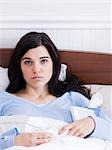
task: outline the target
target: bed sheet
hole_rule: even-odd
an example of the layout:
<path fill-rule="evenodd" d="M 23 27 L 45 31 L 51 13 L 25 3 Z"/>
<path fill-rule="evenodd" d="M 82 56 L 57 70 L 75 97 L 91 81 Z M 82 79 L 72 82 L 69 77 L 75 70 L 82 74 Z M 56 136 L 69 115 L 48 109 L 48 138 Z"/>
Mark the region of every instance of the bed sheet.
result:
<path fill-rule="evenodd" d="M 90 138 L 84 139 L 64 134 L 62 135 L 58 135 L 58 129 L 63 126 L 67 124 L 68 123 L 58 120 L 49 118 L 41 117 L 37 117 L 18 115 L 14 115 L 16 116 L 4 116 L 0 117 L 0 123 L 4 132 L 11 128 L 16 127 L 19 129 L 19 132 L 31 132 L 36 131 L 34 132 L 43 131 L 47 131 L 52 132 L 52 133 L 54 136 L 52 140 L 48 143 L 37 146 L 30 147 L 16 146 L 11 147 L 4 150 L 75 150 L 73 149 L 80 150 L 111 150 L 112 148 L 112 143 L 108 141 L 105 141 L 101 139 L 95 138 Z"/>

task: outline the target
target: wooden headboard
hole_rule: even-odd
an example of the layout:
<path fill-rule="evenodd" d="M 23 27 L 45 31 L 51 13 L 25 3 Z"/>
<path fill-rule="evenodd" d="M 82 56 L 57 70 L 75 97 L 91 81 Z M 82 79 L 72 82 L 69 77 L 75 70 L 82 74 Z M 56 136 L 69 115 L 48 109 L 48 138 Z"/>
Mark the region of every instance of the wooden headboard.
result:
<path fill-rule="evenodd" d="M 61 59 L 62 63 L 65 63 L 69 65 L 71 69 L 71 72 L 76 75 L 87 84 L 112 84 L 112 55 L 110 54 L 103 53 L 89 52 L 83 52 L 66 50 L 62 50 L 60 51 Z M 7 67 L 11 56 L 13 51 L 13 49 L 9 48 L 1 48 L 0 51 L 0 65 L 4 67 Z"/>

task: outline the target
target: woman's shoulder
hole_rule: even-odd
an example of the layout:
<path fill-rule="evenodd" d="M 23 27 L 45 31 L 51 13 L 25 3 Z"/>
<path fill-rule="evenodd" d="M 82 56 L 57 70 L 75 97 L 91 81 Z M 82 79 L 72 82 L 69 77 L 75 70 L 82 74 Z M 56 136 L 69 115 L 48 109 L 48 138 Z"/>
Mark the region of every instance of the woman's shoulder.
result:
<path fill-rule="evenodd" d="M 68 91 L 70 92 L 66 92 L 64 95 L 72 96 L 76 96 L 79 97 L 83 96 L 86 97 L 79 92 L 75 91 Z"/>
<path fill-rule="evenodd" d="M 68 91 L 70 92 L 65 92 L 62 96 L 62 97 L 65 96 L 73 96 L 76 95 L 74 96 L 78 95 L 78 96 L 82 95 L 82 94 L 76 91 Z"/>
<path fill-rule="evenodd" d="M 70 103 L 76 104 L 80 106 L 85 106 L 89 103 L 89 99 L 79 92 L 73 91 L 69 91 L 71 92 L 66 92 L 65 94 L 66 98 L 67 98 L 72 102 Z"/>
<path fill-rule="evenodd" d="M 4 96 L 8 93 L 6 91 L 0 91 L 0 96 Z"/>
<path fill-rule="evenodd" d="M 11 96 L 12 98 L 11 94 L 5 91 L 0 91 L 0 101 L 3 101 L 12 99 Z"/>
<path fill-rule="evenodd" d="M 77 100 L 81 99 L 86 98 L 85 96 L 78 92 L 74 91 L 70 91 L 65 93 L 60 97 L 65 98 L 70 98 L 72 100 Z"/>

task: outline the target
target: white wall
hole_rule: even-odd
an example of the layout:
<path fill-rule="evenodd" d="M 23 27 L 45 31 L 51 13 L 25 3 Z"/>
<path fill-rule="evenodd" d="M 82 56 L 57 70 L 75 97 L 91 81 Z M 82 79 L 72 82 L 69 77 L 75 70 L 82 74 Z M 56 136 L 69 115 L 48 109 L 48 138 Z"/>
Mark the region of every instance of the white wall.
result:
<path fill-rule="evenodd" d="M 33 31 L 39 31 L 46 32 L 53 40 L 56 44 L 58 48 L 80 50 L 88 51 L 111 52 L 111 34 L 110 32 L 111 28 L 110 19 L 111 21 L 110 4 L 110 0 L 0 0 L 0 47 L 14 47 L 17 42 L 22 35 L 28 32 Z"/>

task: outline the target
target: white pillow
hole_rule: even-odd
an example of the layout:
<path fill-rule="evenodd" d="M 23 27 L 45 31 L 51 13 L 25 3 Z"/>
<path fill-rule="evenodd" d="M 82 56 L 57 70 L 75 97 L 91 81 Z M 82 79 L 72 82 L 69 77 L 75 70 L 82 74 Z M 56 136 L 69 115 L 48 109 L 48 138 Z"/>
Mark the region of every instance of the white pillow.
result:
<path fill-rule="evenodd" d="M 105 111 L 112 120 L 112 108 L 111 110 L 112 106 L 112 85 L 104 85 L 93 84 L 89 85 L 84 85 L 91 90 L 91 95 L 95 94 L 96 93 L 100 93 L 102 95 L 103 99 L 103 101 L 102 106 Z"/>
<path fill-rule="evenodd" d="M 8 74 L 8 69 L 6 68 L 0 67 L 0 91 L 5 90 L 7 87 L 9 83 Z"/>

